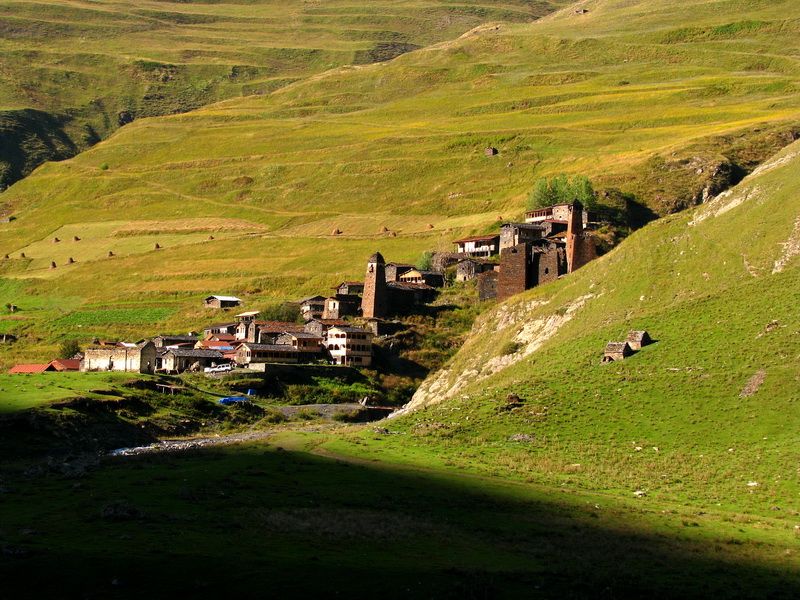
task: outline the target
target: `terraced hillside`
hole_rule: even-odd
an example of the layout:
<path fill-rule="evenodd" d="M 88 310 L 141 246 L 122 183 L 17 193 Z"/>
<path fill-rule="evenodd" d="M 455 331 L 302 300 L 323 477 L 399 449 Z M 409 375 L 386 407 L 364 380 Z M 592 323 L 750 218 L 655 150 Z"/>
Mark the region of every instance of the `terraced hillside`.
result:
<path fill-rule="evenodd" d="M 0 323 L 23 337 L 22 352 L 48 353 L 61 336 L 128 335 L 135 327 L 113 320 L 116 308 L 162 308 L 163 317 L 136 331 L 195 327 L 203 315 L 197 301 L 205 293 L 233 291 L 255 306 L 318 291 L 342 278 L 361 276 L 364 258 L 378 248 L 392 260 L 413 260 L 425 248 L 446 248 L 454 235 L 490 229 L 499 219 L 520 215 L 526 194 L 537 177 L 562 171 L 586 173 L 601 187 L 619 188 L 634 199 L 615 207 L 666 213 L 689 206 L 725 188 L 798 134 L 797 18 L 794 3 L 697 0 L 689 2 L 605 0 L 579 4 L 589 12 L 578 15 L 573 5 L 534 24 L 484 26 L 461 38 L 404 55 L 386 64 L 338 68 L 264 95 L 231 100 L 182 115 L 138 120 L 75 159 L 44 166 L 0 196 L 16 219 L 0 225 L 2 283 L 0 304 L 13 303 L 24 309 Z M 70 312 L 94 314 L 94 322 L 80 331 L 68 325 Z M 495 157 L 483 155 L 488 144 L 500 149 Z M 125 219 L 124 232 L 113 223 Z"/>
<path fill-rule="evenodd" d="M 101 3 L 76 0 L 0 1 L 0 188 L 18 179 L 43 161 L 69 157 L 99 140 L 130 119 L 188 111 L 222 98 L 252 94 L 264 94 L 310 75 L 336 66 L 384 61 L 409 50 L 454 37 L 488 20 L 529 21 L 547 13 L 556 2 L 513 0 L 498 2 L 471 1 L 455 4 L 439 0 L 358 2 L 351 0 L 315 2 L 265 0 L 200 3 L 116 0 Z"/>
<path fill-rule="evenodd" d="M 523 294 L 480 316 L 467 343 L 444 371 L 426 381 L 411 403 L 412 413 L 391 426 L 405 436 L 389 436 L 374 447 L 435 456 L 447 462 L 550 484 L 583 487 L 625 498 L 640 490 L 644 496 L 690 504 L 696 510 L 716 509 L 780 515 L 790 523 L 799 491 L 796 457 L 800 364 L 800 199 L 800 143 L 795 143 L 737 186 L 696 209 L 655 222 L 630 237 L 615 250 L 567 278 Z M 602 352 L 608 340 L 624 340 L 629 330 L 647 330 L 656 341 L 622 362 L 601 365 Z M 524 399 L 521 407 L 507 406 L 508 393 Z"/>

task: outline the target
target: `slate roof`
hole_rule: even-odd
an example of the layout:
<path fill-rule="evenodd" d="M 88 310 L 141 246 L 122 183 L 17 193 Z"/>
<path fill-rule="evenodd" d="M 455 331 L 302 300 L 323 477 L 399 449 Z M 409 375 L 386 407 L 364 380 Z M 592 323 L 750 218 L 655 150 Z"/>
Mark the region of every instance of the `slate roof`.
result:
<path fill-rule="evenodd" d="M 298 351 L 288 344 L 264 344 L 250 343 L 246 343 L 241 346 L 246 347 L 252 350 L 257 351 L 289 352 L 296 352 Z"/>
<path fill-rule="evenodd" d="M 488 241 L 493 240 L 499 237 L 499 234 L 490 234 L 487 235 L 472 236 L 453 241 L 453 243 L 457 244 L 470 242 L 483 241 Z"/>
<path fill-rule="evenodd" d="M 176 357 L 185 358 L 222 358 L 221 352 L 214 350 L 209 350 L 189 348 L 171 348 L 163 354 L 171 354 Z"/>
<path fill-rule="evenodd" d="M 631 351 L 629 344 L 626 342 L 608 342 L 605 349 L 605 353 L 622 353 Z"/>

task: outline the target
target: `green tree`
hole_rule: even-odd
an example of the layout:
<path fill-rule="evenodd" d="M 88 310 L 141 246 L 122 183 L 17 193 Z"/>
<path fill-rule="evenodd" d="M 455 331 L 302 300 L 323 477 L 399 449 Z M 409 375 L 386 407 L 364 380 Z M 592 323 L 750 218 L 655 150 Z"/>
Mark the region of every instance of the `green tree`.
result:
<path fill-rule="evenodd" d="M 63 341 L 60 345 L 59 350 L 59 358 L 66 359 L 71 358 L 82 351 L 79 344 L 76 339 L 68 339 Z"/>
<path fill-rule="evenodd" d="M 433 257 L 433 253 L 429 251 L 425 251 L 421 255 L 416 264 L 417 269 L 425 271 L 431 270 L 432 266 Z"/>
<path fill-rule="evenodd" d="M 560 174 L 550 178 L 541 178 L 536 181 L 532 190 L 529 195 L 527 206 L 528 210 L 533 210 L 562 203 L 567 203 L 578 200 L 588 209 L 596 208 L 596 194 L 590 179 L 582 175 L 577 175 L 570 178 L 565 174 Z"/>

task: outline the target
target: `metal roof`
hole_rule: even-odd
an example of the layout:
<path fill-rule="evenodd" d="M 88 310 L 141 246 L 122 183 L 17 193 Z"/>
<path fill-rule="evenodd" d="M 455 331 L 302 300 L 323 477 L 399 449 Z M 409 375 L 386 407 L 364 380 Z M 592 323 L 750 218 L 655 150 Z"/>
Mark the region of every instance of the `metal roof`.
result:
<path fill-rule="evenodd" d="M 230 296 L 215 295 L 207 296 L 204 300 L 215 299 L 222 301 L 229 301 L 240 302 L 242 301 L 238 297 Z"/>

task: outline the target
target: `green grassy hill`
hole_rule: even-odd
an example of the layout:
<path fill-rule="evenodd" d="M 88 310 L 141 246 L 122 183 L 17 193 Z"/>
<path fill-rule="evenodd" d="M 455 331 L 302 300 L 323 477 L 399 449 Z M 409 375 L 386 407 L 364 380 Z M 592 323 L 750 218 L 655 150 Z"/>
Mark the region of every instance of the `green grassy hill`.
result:
<path fill-rule="evenodd" d="M 525 293 L 479 316 L 469 340 L 446 368 L 423 384 L 411 404 L 412 414 L 392 424 L 407 436 L 391 436 L 374 445 L 403 453 L 409 444 L 421 455 L 432 453 L 441 460 L 547 484 L 583 487 L 625 498 L 640 489 L 650 497 L 690 504 L 698 510 L 717 508 L 780 515 L 792 522 L 799 489 L 796 468 L 800 334 L 797 306 L 800 299 L 800 144 L 795 143 L 733 189 L 697 209 L 659 220 L 631 236 L 614 251 L 560 281 Z M 629 330 L 648 330 L 656 342 L 620 363 L 600 364 L 605 343 L 624 339 Z M 522 408 L 507 410 L 506 395 L 515 393 L 525 400 Z"/>
<path fill-rule="evenodd" d="M 748 3 L 704 0 L 680 5 L 661 0 L 646 2 L 588 2 L 586 15 L 567 8 L 531 25 L 489 25 L 454 41 L 441 43 L 382 64 L 332 69 L 266 95 L 231 100 L 179 116 L 138 120 L 72 160 L 44 166 L 0 196 L 16 220 L 0 225 L 1 273 L 0 304 L 15 303 L 24 310 L 3 323 L 35 344 L 23 346 L 35 355 L 61 335 L 128 334 L 132 328 L 101 317 L 103 310 L 141 306 L 167 311 L 146 329 L 197 327 L 204 314 L 196 308 L 203 293 L 241 293 L 251 306 L 291 298 L 361 274 L 363 259 L 378 247 L 391 259 L 412 260 L 425 248 L 448 248 L 453 235 L 487 229 L 522 212 L 526 192 L 538 176 L 564 171 L 586 173 L 602 188 L 618 188 L 634 197 L 632 208 L 644 205 L 661 214 L 693 204 L 735 181 L 798 134 L 797 22 L 792 2 Z M 91 310 L 97 326 L 78 331 L 61 318 L 75 310 Z M 195 9 L 222 11 L 226 5 L 191 5 Z M 497 157 L 483 155 L 488 144 L 500 149 Z"/>
<path fill-rule="evenodd" d="M 0 1 L 0 188 L 13 182 L 44 161 L 69 157 L 103 138 L 129 119 L 183 112 L 228 97 L 267 93 L 315 73 L 346 64 L 363 64 L 386 60 L 418 47 L 453 38 L 488 20 L 529 21 L 546 13 L 559 2 L 510 0 L 499 2 L 468 1 L 456 4 L 439 0 L 355 2 L 351 0 L 303 2 L 297 0 L 199 3 L 119 0 L 101 3 L 70 0 Z"/>

